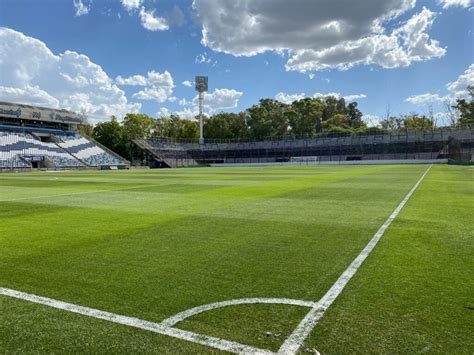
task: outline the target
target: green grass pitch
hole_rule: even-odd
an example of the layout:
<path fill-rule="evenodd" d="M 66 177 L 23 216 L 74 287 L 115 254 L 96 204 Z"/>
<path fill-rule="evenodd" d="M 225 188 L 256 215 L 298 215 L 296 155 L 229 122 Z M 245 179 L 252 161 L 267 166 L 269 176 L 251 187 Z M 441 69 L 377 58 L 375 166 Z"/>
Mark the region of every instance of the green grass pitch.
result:
<path fill-rule="evenodd" d="M 427 169 L 426 165 L 381 166 L 208 168 L 158 170 L 49 172 L 0 175 L 0 287 L 16 290 L 158 323 L 173 315 L 194 307 L 216 302 L 249 297 L 286 298 L 311 301 L 319 300 L 360 252 Z M 305 341 L 300 351 L 332 354 L 355 353 L 445 353 L 472 354 L 474 350 L 474 190 L 473 168 L 439 165 L 433 167 L 357 273 Z M 67 353 L 175 353 L 220 352 L 202 345 L 0 295 L 0 352 L 26 353 L 48 352 Z M 286 305 L 252 304 L 217 309 L 191 317 L 178 324 L 178 328 L 276 351 L 309 310 L 303 307 Z"/>

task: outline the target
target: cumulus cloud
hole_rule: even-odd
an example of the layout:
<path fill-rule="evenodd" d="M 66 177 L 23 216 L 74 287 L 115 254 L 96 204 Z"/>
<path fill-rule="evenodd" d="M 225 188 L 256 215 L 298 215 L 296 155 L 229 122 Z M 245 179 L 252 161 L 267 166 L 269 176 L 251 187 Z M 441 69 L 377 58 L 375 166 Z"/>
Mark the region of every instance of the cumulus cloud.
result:
<path fill-rule="evenodd" d="M 136 10 L 139 9 L 143 1 L 144 0 L 121 0 L 121 2 L 124 8 L 128 11 Z"/>
<path fill-rule="evenodd" d="M 152 31 L 165 31 L 169 29 L 168 21 L 164 18 L 155 16 L 155 10 L 148 11 L 143 7 L 141 7 L 139 13 L 142 25 L 145 29 Z"/>
<path fill-rule="evenodd" d="M 364 94 L 358 94 L 348 95 L 344 96 L 339 93 L 335 92 L 325 93 L 325 94 L 317 92 L 311 97 L 318 98 L 322 98 L 331 96 L 338 99 L 343 97 L 347 101 L 353 101 L 361 99 L 368 97 Z M 309 96 L 304 93 L 294 94 L 290 94 L 279 92 L 274 99 L 286 104 L 290 104 L 295 101 L 303 99 Z"/>
<path fill-rule="evenodd" d="M 183 110 L 173 111 L 172 111 L 165 107 L 162 107 L 157 113 L 158 118 L 159 117 L 168 117 L 172 115 L 176 115 L 184 119 L 195 119 L 199 114 L 199 112 L 197 108 L 184 108 Z"/>
<path fill-rule="evenodd" d="M 167 71 L 162 73 L 154 71 L 148 72 L 146 77 L 142 75 L 136 75 L 126 78 L 119 76 L 116 79 L 117 84 L 122 85 L 129 85 L 146 86 L 143 90 L 133 94 L 133 98 L 141 100 L 153 100 L 159 102 L 163 102 L 173 98 L 172 94 L 175 86 L 171 74 Z"/>
<path fill-rule="evenodd" d="M 365 94 L 354 94 L 356 95 L 351 95 L 343 96 L 343 97 L 346 101 L 350 101 L 351 102 L 357 100 L 363 99 L 367 97 Z"/>
<path fill-rule="evenodd" d="M 214 50 L 237 56 L 251 56 L 268 51 L 279 53 L 287 53 L 290 57 L 286 64 L 286 69 L 305 72 L 336 68 L 341 70 L 362 64 L 374 64 L 387 68 L 407 66 L 414 62 L 427 60 L 431 58 L 443 56 L 446 51 L 440 47 L 438 42 L 430 38 L 427 32 L 435 19 L 436 14 L 425 8 L 406 22 L 390 32 L 386 27 L 388 22 L 414 8 L 415 0 L 399 0 L 330 1 L 296 0 L 290 3 L 286 0 L 265 0 L 261 1 L 245 0 L 225 1 L 217 2 L 213 0 L 194 0 L 193 5 L 202 23 L 202 44 Z"/>
<path fill-rule="evenodd" d="M 183 86 L 191 88 L 193 85 L 191 81 L 187 80 L 185 81 L 183 81 L 182 84 Z"/>
<path fill-rule="evenodd" d="M 305 98 L 307 96 L 303 93 L 297 94 L 289 94 L 281 92 L 277 93 L 274 99 L 286 104 L 291 104 L 292 102 L 300 100 Z"/>
<path fill-rule="evenodd" d="M 211 113 L 222 109 L 236 108 L 238 104 L 239 100 L 243 93 L 233 89 L 222 88 L 224 89 L 215 89 L 214 92 L 208 93 L 209 92 L 204 93 L 204 107 L 210 111 Z M 198 103 L 198 97 L 197 94 L 193 100 L 193 102 L 196 106 Z"/>
<path fill-rule="evenodd" d="M 123 78 L 123 77 L 119 75 L 116 79 L 116 83 L 119 85 L 136 86 L 145 86 L 147 85 L 147 81 L 145 77 L 141 75 L 134 75 L 130 77 L 126 78 Z"/>
<path fill-rule="evenodd" d="M 442 5 L 443 9 L 446 9 L 450 7 L 457 7 L 468 8 L 471 4 L 471 0 L 439 0 L 439 3 Z"/>
<path fill-rule="evenodd" d="M 101 119 L 106 119 L 111 115 L 122 116 L 128 112 L 137 112 L 142 105 L 134 103 L 129 103 L 123 91 L 119 89 L 100 66 L 94 63 L 86 56 L 73 51 L 55 54 L 40 40 L 26 36 L 22 33 L 8 28 L 0 28 L 0 62 L 2 66 L 2 86 L 0 90 L 0 100 L 29 104 L 35 104 L 62 108 L 79 112 L 84 110 L 87 115 Z"/>
<path fill-rule="evenodd" d="M 459 76 L 456 80 L 447 84 L 447 89 L 457 98 L 464 98 L 468 97 L 468 93 L 467 86 L 474 86 L 474 64 L 471 64 L 465 72 Z"/>
<path fill-rule="evenodd" d="M 2 101 L 10 102 L 27 103 L 31 105 L 42 106 L 54 108 L 59 108 L 59 100 L 42 90 L 37 86 L 32 86 L 28 85 L 23 88 L 17 88 L 0 86 L 0 97 Z"/>
<path fill-rule="evenodd" d="M 171 74 L 167 71 L 162 73 L 154 71 L 149 71 L 146 76 L 140 75 L 135 75 L 125 78 L 119 75 L 115 80 L 118 85 L 131 86 L 145 86 L 144 89 L 132 95 L 132 97 L 141 100 L 153 100 L 159 102 L 163 102 L 167 100 L 173 101 L 177 100 L 172 95 L 175 85 Z"/>
<path fill-rule="evenodd" d="M 425 93 L 426 94 L 415 95 L 407 98 L 405 101 L 412 104 L 416 105 L 420 105 L 446 101 L 449 98 L 446 96 L 441 96 L 437 94 Z"/>
<path fill-rule="evenodd" d="M 75 11 L 75 16 L 78 17 L 89 14 L 90 9 L 90 4 L 89 6 L 83 5 L 85 4 L 81 1 L 83 0 L 73 0 L 73 3 Z"/>
<path fill-rule="evenodd" d="M 450 93 L 444 96 L 437 94 L 427 93 L 408 97 L 405 101 L 412 104 L 417 105 L 432 104 L 448 102 L 453 101 L 460 98 L 466 98 L 469 96 L 468 89 L 467 91 L 468 86 L 474 86 L 474 64 L 471 64 L 456 80 L 447 84 L 446 88 Z"/>

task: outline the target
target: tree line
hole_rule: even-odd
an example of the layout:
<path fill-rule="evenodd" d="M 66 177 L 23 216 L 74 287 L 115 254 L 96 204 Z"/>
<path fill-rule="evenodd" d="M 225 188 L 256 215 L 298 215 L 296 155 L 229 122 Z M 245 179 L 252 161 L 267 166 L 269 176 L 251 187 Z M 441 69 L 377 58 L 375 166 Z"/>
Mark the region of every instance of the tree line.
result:
<path fill-rule="evenodd" d="M 334 135 L 375 132 L 382 132 L 400 129 L 431 129 L 437 125 L 433 116 L 414 113 L 397 116 L 387 115 L 377 126 L 368 127 L 356 102 L 347 102 L 342 98 L 328 97 L 306 98 L 288 104 L 272 99 L 261 99 L 258 104 L 238 113 L 218 113 L 205 118 L 204 135 L 207 139 L 260 139 L 280 137 L 313 137 L 319 134 Z M 79 130 L 129 160 L 142 159 L 142 153 L 131 141 L 135 139 L 150 139 L 164 137 L 179 139 L 197 139 L 199 135 L 199 120 L 188 120 L 175 115 L 155 119 L 145 114 L 127 113 L 121 122 L 113 115 L 109 121 L 99 123 L 94 126 L 86 124 L 80 126 Z M 449 105 L 450 125 L 474 124 L 474 87 L 469 87 L 470 99 L 458 99 L 454 105 Z"/>

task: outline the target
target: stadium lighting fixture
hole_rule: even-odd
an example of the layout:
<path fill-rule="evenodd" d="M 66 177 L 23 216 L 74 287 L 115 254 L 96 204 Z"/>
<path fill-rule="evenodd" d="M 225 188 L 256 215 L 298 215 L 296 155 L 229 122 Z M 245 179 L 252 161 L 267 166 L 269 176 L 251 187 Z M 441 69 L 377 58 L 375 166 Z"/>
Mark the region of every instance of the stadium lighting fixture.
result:
<path fill-rule="evenodd" d="M 208 77 L 206 76 L 196 76 L 195 79 L 195 89 L 198 93 L 199 109 L 200 133 L 199 143 L 204 145 L 203 124 L 203 103 L 204 97 L 203 93 L 208 91 Z"/>

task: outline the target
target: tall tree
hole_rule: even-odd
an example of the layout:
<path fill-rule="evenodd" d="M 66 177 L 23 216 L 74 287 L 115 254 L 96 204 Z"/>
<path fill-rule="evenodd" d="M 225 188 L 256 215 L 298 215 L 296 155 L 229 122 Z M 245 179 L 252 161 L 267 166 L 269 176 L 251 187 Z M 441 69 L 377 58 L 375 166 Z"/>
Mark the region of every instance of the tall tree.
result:
<path fill-rule="evenodd" d="M 118 121 L 116 117 L 112 116 L 110 121 L 102 122 L 98 123 L 94 128 L 93 133 L 93 138 L 97 140 L 97 141 L 118 154 L 128 159 L 132 159 L 130 152 L 130 145 L 129 143 L 123 127 Z"/>
<path fill-rule="evenodd" d="M 250 132 L 251 137 L 256 138 L 260 138 L 280 136 L 286 135 L 288 131 L 288 118 L 285 114 L 288 106 L 276 100 L 270 99 L 261 99 L 259 104 L 253 106 L 247 110 L 248 115 L 247 122 Z"/>
<path fill-rule="evenodd" d="M 420 115 L 415 113 L 411 113 L 413 114 L 406 115 L 402 117 L 403 119 L 403 124 L 405 128 L 410 129 L 430 129 L 434 127 L 434 123 L 433 120 L 428 117 L 424 115 Z"/>
<path fill-rule="evenodd" d="M 306 98 L 304 99 L 293 102 L 290 108 L 286 112 L 291 130 L 292 134 L 299 136 L 313 136 L 317 133 L 322 131 L 322 125 L 323 103 L 320 98 Z"/>
<path fill-rule="evenodd" d="M 206 120 L 206 123 L 204 127 L 204 134 L 206 138 L 224 138 L 230 139 L 243 138 L 247 136 L 247 131 L 246 116 L 244 112 L 238 113 L 226 113 L 222 112 L 213 116 Z"/>
<path fill-rule="evenodd" d="M 125 117 L 123 123 L 123 128 L 125 133 L 129 139 L 133 139 L 140 138 L 145 139 L 151 136 L 152 132 L 156 125 L 156 120 L 146 114 L 128 113 Z"/>
<path fill-rule="evenodd" d="M 459 113 L 460 118 L 458 124 L 474 124 L 474 86 L 468 86 L 468 92 L 471 99 L 457 99 L 457 103 L 454 107 L 456 108 Z"/>
<path fill-rule="evenodd" d="M 349 127 L 355 129 L 359 128 L 367 126 L 366 125 L 362 119 L 363 115 L 361 111 L 358 109 L 358 105 L 357 102 L 352 102 L 347 105 L 347 110 L 346 108 L 347 113 L 348 123 Z"/>

